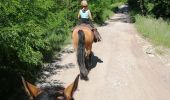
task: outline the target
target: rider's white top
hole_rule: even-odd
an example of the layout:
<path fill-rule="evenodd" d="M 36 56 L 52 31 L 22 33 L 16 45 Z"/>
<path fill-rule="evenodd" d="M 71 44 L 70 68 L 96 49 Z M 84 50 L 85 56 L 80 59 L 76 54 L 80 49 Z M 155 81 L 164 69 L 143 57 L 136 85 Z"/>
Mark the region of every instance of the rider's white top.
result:
<path fill-rule="evenodd" d="M 83 18 L 89 19 L 89 16 L 90 10 L 86 10 L 85 13 L 82 8 L 80 11 L 80 15 L 82 19 Z"/>

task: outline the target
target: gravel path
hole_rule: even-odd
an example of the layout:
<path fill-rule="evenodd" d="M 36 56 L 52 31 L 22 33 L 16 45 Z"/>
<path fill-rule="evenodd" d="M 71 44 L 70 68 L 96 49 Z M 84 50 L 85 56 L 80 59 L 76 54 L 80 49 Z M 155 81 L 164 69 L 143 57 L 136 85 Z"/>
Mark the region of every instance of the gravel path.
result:
<path fill-rule="evenodd" d="M 165 63 L 161 61 L 160 57 L 157 56 L 149 43 L 143 39 L 139 35 L 134 27 L 134 25 L 129 23 L 124 23 L 118 20 L 127 16 L 121 14 L 117 14 L 110 19 L 110 20 L 106 22 L 105 26 L 98 27 L 99 32 L 100 32 L 103 39 L 102 42 L 96 43 L 93 46 L 93 50 L 94 54 L 93 61 L 94 68 L 90 71 L 89 75 L 89 81 L 80 80 L 79 83 L 78 89 L 74 96 L 76 100 L 170 100 L 170 64 Z M 56 69 L 52 72 L 57 72 L 46 79 L 50 82 L 59 80 L 65 86 L 71 83 L 79 72 L 78 67 L 76 63 L 76 56 L 75 52 L 70 52 L 68 53 L 63 53 L 61 59 L 62 59 L 59 63 L 60 65 L 65 66 L 63 69 Z M 72 46 L 70 46 L 68 51 L 72 51 Z"/>

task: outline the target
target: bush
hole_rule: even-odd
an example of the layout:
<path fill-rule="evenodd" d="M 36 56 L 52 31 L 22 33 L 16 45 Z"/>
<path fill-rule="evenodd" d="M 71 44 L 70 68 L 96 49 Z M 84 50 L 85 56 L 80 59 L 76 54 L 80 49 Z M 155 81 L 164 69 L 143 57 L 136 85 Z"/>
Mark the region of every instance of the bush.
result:
<path fill-rule="evenodd" d="M 34 82 L 41 68 L 41 65 L 44 61 L 52 56 L 54 51 L 59 51 L 63 45 L 64 41 L 70 36 L 69 34 L 72 27 L 78 22 L 77 17 L 78 12 L 80 8 L 80 1 L 60 0 L 1 0 L 0 3 L 0 34 L 0 71 L 1 75 L 0 79 L 1 83 L 6 84 L 5 86 L 1 84 L 0 91 L 0 97 L 2 98 L 14 93 L 18 90 L 18 87 L 21 87 L 20 78 L 21 75 Z M 110 0 L 98 0 L 96 4 L 96 0 L 90 0 L 90 7 L 94 16 L 95 21 L 98 23 L 102 23 L 108 17 L 109 11 Z M 12 98 L 13 99 L 19 100 L 14 94 Z M 9 79 L 13 76 L 13 80 Z M 18 84 L 15 87 L 14 84 Z M 14 87 L 12 89 L 8 87 Z M 4 98 L 7 99 L 9 98 Z"/>
<path fill-rule="evenodd" d="M 128 0 L 129 5 L 132 11 L 134 11 L 140 13 L 142 12 L 142 9 L 146 11 L 144 11 L 147 15 L 151 15 L 157 18 L 161 17 L 162 18 L 169 19 L 170 13 L 170 1 L 168 0 Z"/>
<path fill-rule="evenodd" d="M 41 67 L 40 67 L 44 59 L 47 55 L 52 54 L 53 50 L 59 50 L 61 45 L 62 45 L 68 35 L 70 27 L 74 23 L 67 19 L 70 15 L 68 13 L 70 8 L 65 8 L 65 4 L 67 4 L 67 2 L 59 0 L 58 1 L 54 0 L 24 0 L 26 1 L 20 0 L 10 0 L 6 1 L 2 0 L 0 3 L 0 9 L 1 7 L 0 14 L 0 47 L 1 45 L 0 52 L 0 71 L 1 75 L 0 79 L 1 83 L 6 83 L 6 85 L 1 85 L 0 90 L 0 97 L 2 98 L 14 93 L 17 93 L 18 89 L 14 88 L 15 87 L 21 87 L 22 85 L 19 80 L 21 75 L 22 75 L 28 79 L 35 81 L 35 79 L 38 75 L 39 70 L 40 71 Z M 13 78 L 14 81 L 11 80 L 10 77 Z M 17 86 L 13 85 L 17 83 Z M 8 87 L 14 86 L 13 88 Z M 18 96 L 13 96 L 16 97 Z"/>
<path fill-rule="evenodd" d="M 110 3 L 111 5 L 111 0 L 90 0 L 89 3 L 89 7 L 92 13 L 92 17 L 93 16 L 95 22 L 99 24 L 105 23 L 104 22 L 105 20 L 109 18 L 110 13 L 107 13 L 111 11 L 111 7 Z"/>

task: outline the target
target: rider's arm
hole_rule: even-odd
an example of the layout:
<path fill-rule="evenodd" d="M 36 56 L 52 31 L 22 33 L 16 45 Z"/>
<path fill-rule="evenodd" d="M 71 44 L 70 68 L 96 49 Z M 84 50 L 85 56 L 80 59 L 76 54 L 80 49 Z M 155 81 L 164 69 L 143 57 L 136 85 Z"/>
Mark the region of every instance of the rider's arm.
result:
<path fill-rule="evenodd" d="M 78 14 L 78 19 L 80 19 L 80 10 Z"/>
<path fill-rule="evenodd" d="M 90 20 L 94 21 L 93 20 L 93 19 L 90 11 L 89 9 L 88 13 Z"/>

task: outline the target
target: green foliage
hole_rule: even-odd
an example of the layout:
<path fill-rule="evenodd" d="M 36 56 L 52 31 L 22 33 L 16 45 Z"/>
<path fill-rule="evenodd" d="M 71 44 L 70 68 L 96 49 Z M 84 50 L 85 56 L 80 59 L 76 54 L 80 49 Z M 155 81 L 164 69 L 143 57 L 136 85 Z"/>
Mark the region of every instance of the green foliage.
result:
<path fill-rule="evenodd" d="M 141 14 L 142 10 L 140 7 L 143 6 L 144 10 L 145 10 L 146 14 L 154 16 L 153 15 L 155 16 L 153 17 L 160 18 L 158 17 L 167 18 L 165 19 L 169 18 L 170 14 L 170 1 L 168 0 L 128 0 L 128 2 L 130 6 L 131 10 L 132 10 L 139 13 L 140 12 Z"/>
<path fill-rule="evenodd" d="M 111 8 L 115 8 L 120 6 L 126 3 L 127 2 L 116 2 L 111 4 Z"/>
<path fill-rule="evenodd" d="M 127 2 L 121 2 L 115 1 L 115 2 L 111 4 L 111 7 L 112 11 L 117 12 L 119 6 L 120 6 L 126 3 Z"/>
<path fill-rule="evenodd" d="M 17 66 L 21 64 L 19 63 L 25 63 L 32 66 L 33 65 L 40 65 L 45 56 L 54 49 L 57 50 L 62 46 L 62 44 L 68 36 L 71 28 L 72 27 L 77 23 L 77 17 L 78 9 L 80 9 L 80 1 L 68 0 L 63 1 L 59 0 L 1 0 L 0 3 L 0 9 L 1 7 L 0 14 L 1 18 L 0 19 L 0 44 L 1 48 L 0 55 L 1 53 L 0 59 L 0 63 L 1 61 L 2 65 L 9 66 Z M 113 0 L 101 0 L 95 1 L 97 0 L 93 0 L 88 3 L 92 12 L 94 18 L 97 23 L 102 23 L 106 19 L 109 17 L 110 10 L 110 2 Z"/>
<path fill-rule="evenodd" d="M 143 36 L 148 38 L 153 42 L 156 44 L 160 45 L 164 45 L 165 46 L 170 47 L 170 24 L 161 19 L 157 19 L 159 20 L 152 18 L 154 17 L 145 17 L 138 15 L 134 18 L 136 18 L 136 22 L 135 24 L 139 32 L 143 34 Z"/>
<path fill-rule="evenodd" d="M 44 59 L 51 54 L 52 54 L 53 50 L 59 50 L 61 46 L 67 37 L 69 32 L 70 27 L 76 22 L 69 19 L 73 19 L 74 11 L 72 15 L 68 13 L 73 12 L 64 6 L 71 4 L 66 1 L 56 0 L 1 0 L 0 3 L 0 31 L 0 72 L 1 74 L 0 81 L 7 84 L 10 81 L 13 84 L 20 83 L 20 81 L 12 82 L 9 77 L 9 80 L 5 77 L 12 75 L 11 77 L 16 76 L 18 81 L 20 74 L 28 78 L 33 79 L 37 76 L 41 65 Z M 4 88 L 3 84 L 0 87 L 0 97 L 5 96 L 4 94 L 10 95 L 14 89 L 7 89 L 11 85 L 10 83 Z M 69 6 L 72 7 L 72 5 Z M 17 84 L 20 85 L 22 84 Z"/>
<path fill-rule="evenodd" d="M 77 15 L 80 8 L 81 10 L 80 1 L 74 0 L 0 0 L 0 40 L 0 72 L 1 74 L 0 81 L 4 81 L 4 84 L 10 81 L 10 75 L 15 77 L 17 81 L 10 83 L 15 84 L 20 83 L 19 76 L 22 75 L 33 80 L 38 76 L 38 72 L 41 68 L 41 64 L 47 59 L 51 57 L 56 50 L 60 50 L 63 45 L 65 41 L 70 36 L 71 28 L 78 22 Z M 91 10 L 95 21 L 98 23 L 102 23 L 103 21 L 109 17 L 110 11 L 110 4 L 111 0 L 90 0 L 89 3 L 90 10 Z M 12 90 L 7 89 L 7 87 L 12 84 L 8 83 L 5 87 L 0 87 L 0 97 L 5 94 L 13 93 Z M 9 79 L 5 78 L 9 75 Z M 20 85 L 22 84 L 17 84 Z M 15 99 L 18 100 L 20 99 Z"/>
<path fill-rule="evenodd" d="M 156 0 L 156 1 L 152 3 L 154 3 L 154 7 L 152 11 L 156 16 L 157 18 L 160 17 L 169 18 L 170 14 L 170 1 L 168 0 Z"/>
<path fill-rule="evenodd" d="M 122 5 L 127 4 L 127 0 L 111 0 L 111 4 L 110 9 L 111 7 L 112 11 L 116 13 L 117 11 L 118 13 L 118 8 Z"/>
<path fill-rule="evenodd" d="M 24 0 L 26 1 L 20 0 L 11 0 L 7 1 L 1 1 L 0 4 L 1 9 L 0 14 L 2 16 L 0 19 L 0 34 L 0 46 L 2 47 L 2 51 L 6 51 L 9 49 L 13 52 L 5 52 L 7 53 L 1 52 L 1 53 L 4 57 L 8 55 L 15 55 L 18 60 L 17 62 L 24 62 L 31 65 L 38 65 L 42 63 L 43 58 L 44 54 L 48 54 L 45 52 L 49 52 L 54 49 L 60 48 L 61 47 L 57 45 L 62 45 L 62 44 L 66 38 L 69 32 L 70 27 L 75 23 L 75 21 L 71 22 L 73 15 L 69 15 L 70 11 L 69 8 L 65 8 L 66 4 L 69 5 L 68 1 L 52 0 Z M 8 59 L 13 60 L 12 59 L 12 57 Z M 6 60 L 9 61 L 7 58 Z M 69 6 L 72 7 L 72 5 Z"/>
<path fill-rule="evenodd" d="M 131 15 L 134 15 L 136 19 L 136 26 L 139 32 L 143 34 L 143 36 L 147 37 L 148 38 L 156 44 L 162 45 L 170 47 L 170 28 L 169 22 L 168 22 L 170 14 L 170 1 L 168 0 L 128 0 L 129 6 L 130 4 L 131 11 Z M 142 15 L 146 15 L 145 17 L 143 16 L 137 15 L 135 14 L 140 14 L 142 13 L 142 8 L 146 14 L 142 14 Z"/>
<path fill-rule="evenodd" d="M 5 49 L 11 49 L 12 52 L 10 52 L 2 53 L 3 56 L 11 55 L 15 55 L 18 61 L 16 62 L 24 62 L 31 65 L 40 65 L 42 62 L 47 53 L 54 49 L 60 49 L 61 46 L 63 42 L 64 42 L 70 31 L 70 29 L 77 21 L 77 17 L 78 9 L 80 9 L 80 2 L 78 1 L 72 1 L 68 0 L 64 1 L 58 0 L 24 0 L 26 1 L 20 0 L 1 0 L 0 5 L 1 10 L 0 13 L 1 18 L 0 19 L 0 40 L 0 46 L 1 46 L 3 50 L 1 51 L 8 51 Z M 92 12 L 94 18 L 97 23 L 101 23 L 109 17 L 110 5 L 111 0 L 97 0 L 99 1 L 94 0 L 89 2 L 89 6 Z M 8 61 L 13 59 L 11 58 L 10 58 L 6 60 Z"/>
<path fill-rule="evenodd" d="M 127 3 L 128 0 L 111 0 L 111 4 L 116 3 Z"/>
<path fill-rule="evenodd" d="M 92 13 L 93 19 L 94 17 L 94 21 L 99 24 L 102 24 L 105 20 L 109 18 L 110 13 L 107 13 L 111 11 L 111 1 L 113 0 L 90 0 L 89 3 L 89 7 Z"/>

